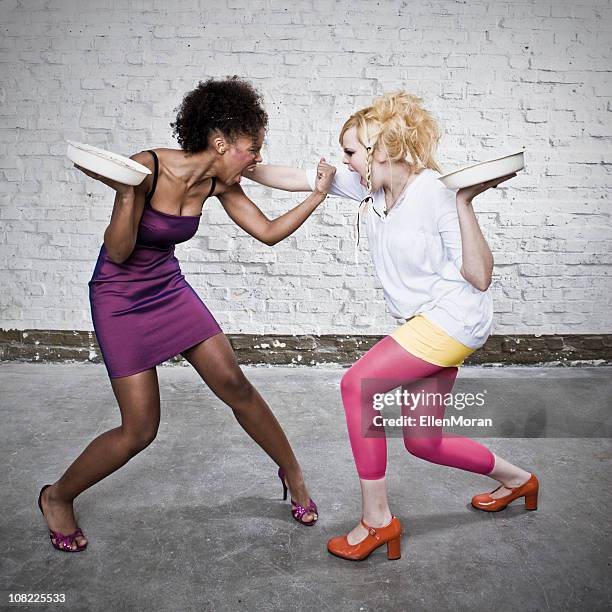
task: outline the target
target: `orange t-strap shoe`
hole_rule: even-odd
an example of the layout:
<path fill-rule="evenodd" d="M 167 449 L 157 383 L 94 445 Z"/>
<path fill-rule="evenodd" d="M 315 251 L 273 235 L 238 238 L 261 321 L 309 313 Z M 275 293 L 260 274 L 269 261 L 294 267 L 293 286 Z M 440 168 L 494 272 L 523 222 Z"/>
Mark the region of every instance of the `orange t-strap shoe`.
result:
<path fill-rule="evenodd" d="M 525 497 L 525 510 L 536 510 L 539 488 L 539 481 L 532 472 L 530 479 L 526 482 L 518 487 L 509 487 L 501 485 L 491 492 L 492 494 L 503 486 L 512 492 L 497 499 L 492 498 L 490 493 L 480 494 L 473 497 L 471 503 L 473 507 L 483 511 L 492 512 L 503 510 L 513 501 L 521 497 Z"/>
<path fill-rule="evenodd" d="M 361 520 L 361 525 L 369 532 L 364 540 L 354 545 L 349 544 L 346 535 L 336 537 L 329 539 L 327 547 L 329 552 L 334 555 L 345 559 L 358 561 L 366 558 L 376 549 L 386 543 L 387 545 L 387 558 L 390 560 L 400 559 L 401 555 L 400 539 L 402 532 L 402 527 L 400 522 L 394 515 L 389 524 L 383 527 L 377 528 L 373 528 L 367 525 Z"/>

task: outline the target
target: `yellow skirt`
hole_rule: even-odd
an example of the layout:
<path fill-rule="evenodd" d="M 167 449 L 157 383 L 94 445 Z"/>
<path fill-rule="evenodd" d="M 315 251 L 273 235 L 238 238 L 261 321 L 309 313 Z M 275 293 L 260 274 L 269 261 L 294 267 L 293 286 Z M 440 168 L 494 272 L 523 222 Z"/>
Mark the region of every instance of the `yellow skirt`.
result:
<path fill-rule="evenodd" d="M 389 335 L 407 351 L 413 355 L 429 363 L 443 367 L 460 367 L 463 362 L 475 349 L 465 346 L 429 320 L 423 314 L 417 314 Z"/>

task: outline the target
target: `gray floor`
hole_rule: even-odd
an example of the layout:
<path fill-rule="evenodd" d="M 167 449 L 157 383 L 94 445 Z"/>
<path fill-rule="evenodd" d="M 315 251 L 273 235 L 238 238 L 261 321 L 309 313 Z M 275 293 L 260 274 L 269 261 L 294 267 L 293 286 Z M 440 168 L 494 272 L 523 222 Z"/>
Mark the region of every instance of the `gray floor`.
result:
<path fill-rule="evenodd" d="M 537 474 L 541 481 L 540 506 L 537 512 L 526 512 L 518 502 L 496 515 L 470 509 L 471 495 L 493 489 L 493 481 L 484 476 L 427 463 L 405 452 L 401 439 L 390 438 L 388 478 L 392 508 L 405 526 L 401 561 L 388 562 L 382 548 L 359 564 L 330 556 L 324 547 L 328 538 L 351 529 L 360 513 L 358 487 L 339 395 L 340 368 L 246 368 L 247 374 L 272 406 L 302 462 L 322 517 L 314 528 L 305 528 L 292 521 L 273 465 L 189 367 L 158 367 L 162 398 L 162 423 L 157 440 L 126 466 L 77 498 L 77 517 L 91 544 L 85 553 L 70 555 L 52 550 L 35 500 L 41 484 L 54 481 L 94 436 L 119 423 L 117 407 L 103 365 L 0 364 L 2 495 L 2 606 L 11 592 L 66 593 L 68 605 L 34 605 L 32 609 L 113 610 L 477 610 L 610 610 L 610 516 L 611 496 L 610 389 L 612 368 L 463 368 L 461 378 L 505 380 L 504 398 L 488 408 L 499 420 L 516 411 L 520 436 L 522 419 L 538 422 L 539 438 L 478 438 L 494 452 Z M 513 391 L 534 380 L 536 390 L 513 402 Z M 545 429 L 549 422 L 569 422 L 578 429 Z M 540 407 L 552 398 L 544 418 Z M 590 426 L 580 430 L 576 415 Z"/>

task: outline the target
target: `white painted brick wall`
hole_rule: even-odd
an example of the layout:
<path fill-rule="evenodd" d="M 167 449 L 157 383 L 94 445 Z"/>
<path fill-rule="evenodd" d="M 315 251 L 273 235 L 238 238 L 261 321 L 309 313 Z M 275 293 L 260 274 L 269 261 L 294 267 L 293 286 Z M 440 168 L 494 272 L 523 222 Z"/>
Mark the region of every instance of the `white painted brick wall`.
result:
<path fill-rule="evenodd" d="M 175 146 L 169 125 L 183 93 L 205 78 L 238 74 L 251 80 L 263 92 L 271 121 L 264 159 L 271 162 L 310 166 L 321 153 L 334 162 L 341 160 L 336 136 L 345 117 L 381 92 L 402 87 L 423 97 L 446 131 L 437 156 L 444 170 L 527 146 L 527 168 L 508 187 L 478 198 L 476 207 L 495 256 L 496 333 L 610 333 L 611 327 L 610 120 L 610 53 L 612 9 L 608 1 L 455 2 L 450 0 L 419 2 L 228 0 L 221 2 L 167 0 L 2 0 L 0 67 L 0 231 L 1 328 L 92 329 L 87 287 L 112 207 L 113 193 L 73 170 L 65 155 L 65 138 L 92 143 L 127 155 L 144 148 Z M 197 236 L 176 249 L 187 277 L 229 333 L 383 333 L 393 328 L 364 248 L 357 266 L 351 257 L 355 204 L 331 197 L 296 234 L 273 248 L 258 243 L 233 225 L 216 201 L 207 204 Z M 247 191 L 268 215 L 279 214 L 298 201 L 294 195 L 248 185 Z"/>

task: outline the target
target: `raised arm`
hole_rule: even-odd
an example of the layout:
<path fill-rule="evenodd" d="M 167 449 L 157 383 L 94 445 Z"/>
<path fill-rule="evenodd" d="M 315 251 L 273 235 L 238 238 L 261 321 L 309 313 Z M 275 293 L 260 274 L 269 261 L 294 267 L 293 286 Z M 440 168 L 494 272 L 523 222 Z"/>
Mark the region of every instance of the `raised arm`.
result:
<path fill-rule="evenodd" d="M 98 180 L 116 191 L 113 209 L 110 222 L 104 233 L 104 244 L 109 258 L 116 263 L 121 263 L 129 258 L 135 246 L 140 219 L 143 212 L 147 181 L 135 187 L 117 182 L 81 167 L 75 164 L 76 167 L 90 177 Z M 131 156 L 130 158 L 147 167 L 151 164 L 151 157 L 143 152 Z"/>
<path fill-rule="evenodd" d="M 257 164 L 254 170 L 244 172 L 243 176 L 266 186 L 291 192 L 307 192 L 311 191 L 305 170 L 286 166 L 261 164 Z"/>
<path fill-rule="evenodd" d="M 473 186 L 460 189 L 456 195 L 457 212 L 461 236 L 462 252 L 462 260 L 461 273 L 467 281 L 480 291 L 486 291 L 491 282 L 494 262 L 492 253 L 482 232 L 472 206 L 472 199 L 486 190 L 514 177 L 515 173 Z"/>
<path fill-rule="evenodd" d="M 314 191 L 301 203 L 287 212 L 273 220 L 268 219 L 258 207 L 244 193 L 239 185 L 231 185 L 217 195 L 230 218 L 245 231 L 265 244 L 272 246 L 288 236 L 298 229 L 326 197 L 334 176 L 336 168 L 322 161 L 317 168 L 317 177 Z"/>

